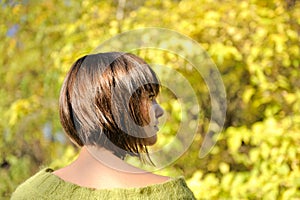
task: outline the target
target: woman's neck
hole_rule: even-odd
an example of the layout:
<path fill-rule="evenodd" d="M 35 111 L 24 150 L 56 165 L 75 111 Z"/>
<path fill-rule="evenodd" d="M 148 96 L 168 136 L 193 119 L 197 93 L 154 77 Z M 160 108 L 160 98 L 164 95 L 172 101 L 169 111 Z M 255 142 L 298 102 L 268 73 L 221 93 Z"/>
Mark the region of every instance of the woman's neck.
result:
<path fill-rule="evenodd" d="M 53 174 L 68 182 L 70 182 L 82 186 L 92 188 L 114 188 L 137 187 L 141 187 L 153 184 L 164 182 L 170 179 L 167 177 L 159 176 L 135 167 L 126 163 L 125 161 L 121 159 L 116 156 L 111 152 L 105 149 L 91 147 L 89 146 L 84 146 L 81 150 L 78 157 L 74 162 L 67 166 L 61 169 L 54 171 Z"/>
<path fill-rule="evenodd" d="M 127 163 L 123 160 L 115 155 L 110 151 L 104 148 L 101 148 L 93 146 L 83 146 L 81 150 L 79 155 L 77 159 L 74 163 L 80 166 L 82 165 L 86 165 L 86 163 L 90 163 L 88 164 L 102 169 L 104 168 L 116 171 L 128 173 L 146 173 L 146 171 L 142 170 L 131 165 Z"/>

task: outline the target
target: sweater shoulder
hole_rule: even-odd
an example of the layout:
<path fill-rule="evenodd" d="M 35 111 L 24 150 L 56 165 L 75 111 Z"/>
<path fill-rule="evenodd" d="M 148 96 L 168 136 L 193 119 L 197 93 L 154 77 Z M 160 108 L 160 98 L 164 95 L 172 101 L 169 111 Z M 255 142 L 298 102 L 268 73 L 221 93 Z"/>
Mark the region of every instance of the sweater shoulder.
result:
<path fill-rule="evenodd" d="M 44 168 L 46 169 L 43 169 L 31 177 L 24 182 L 20 184 L 12 194 L 11 199 L 12 200 L 39 199 L 43 199 L 43 195 L 40 190 L 41 186 L 42 188 L 45 182 L 48 185 L 47 181 L 48 182 L 47 178 L 48 176 L 53 170 L 49 168 Z"/>

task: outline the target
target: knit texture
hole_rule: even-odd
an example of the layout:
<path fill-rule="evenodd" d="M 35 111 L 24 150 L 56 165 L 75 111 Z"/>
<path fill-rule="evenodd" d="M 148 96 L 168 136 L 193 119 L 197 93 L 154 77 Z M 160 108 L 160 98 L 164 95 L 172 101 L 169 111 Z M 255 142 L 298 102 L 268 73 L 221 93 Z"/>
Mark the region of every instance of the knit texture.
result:
<path fill-rule="evenodd" d="M 132 200 L 169 199 L 181 199 L 179 200 L 188 199 L 195 199 L 195 198 L 192 192 L 187 186 L 183 177 L 175 178 L 163 183 L 150 185 L 145 187 L 133 188 L 125 188 L 103 189 L 96 189 L 84 187 L 65 181 L 51 173 L 53 170 L 47 167 L 36 174 L 20 185 L 12 195 L 11 200 L 54 200 L 63 199 L 82 200 L 119 199 L 123 200 L 128 199 Z"/>

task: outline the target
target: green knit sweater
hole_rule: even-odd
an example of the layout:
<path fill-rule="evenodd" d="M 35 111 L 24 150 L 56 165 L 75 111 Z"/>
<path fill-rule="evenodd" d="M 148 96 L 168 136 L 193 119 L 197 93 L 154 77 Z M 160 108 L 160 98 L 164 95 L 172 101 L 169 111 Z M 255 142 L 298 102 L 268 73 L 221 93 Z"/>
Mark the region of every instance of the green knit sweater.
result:
<path fill-rule="evenodd" d="M 76 200 L 89 199 L 87 200 L 106 199 L 120 199 L 122 200 L 129 199 L 135 200 L 144 199 L 196 199 L 191 191 L 187 186 L 185 181 L 183 177 L 176 178 L 160 184 L 156 184 L 144 187 L 136 188 L 128 188 L 106 189 L 94 189 L 80 186 L 63 180 L 51 173 L 54 170 L 47 168 L 42 170 L 30 178 L 18 187 L 12 195 L 11 200 L 19 200 L 23 199 L 38 200 L 57 200 L 55 199 L 65 200 L 69 199 Z"/>

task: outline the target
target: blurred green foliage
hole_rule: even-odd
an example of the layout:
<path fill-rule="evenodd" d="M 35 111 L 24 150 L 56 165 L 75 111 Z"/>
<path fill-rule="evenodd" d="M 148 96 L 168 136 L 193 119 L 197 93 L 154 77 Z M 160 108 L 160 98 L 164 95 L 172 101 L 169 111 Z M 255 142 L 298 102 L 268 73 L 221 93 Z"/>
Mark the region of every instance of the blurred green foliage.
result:
<path fill-rule="evenodd" d="M 245 1 L 200 0 L 128 1 L 122 7 L 122 1 L 69 0 L 27 1 L 0 1 L 0 22 L 0 82 L 1 86 L 0 91 L 0 197 L 6 200 L 17 186 L 43 166 L 61 167 L 73 160 L 78 150 L 64 138 L 58 117 L 58 95 L 64 76 L 75 59 L 91 51 L 104 41 L 119 33 L 137 28 L 158 26 L 173 29 L 190 37 L 201 44 L 217 65 L 222 76 L 227 92 L 228 107 L 226 121 L 223 131 L 216 139 L 218 143 L 204 159 L 198 159 L 199 148 L 208 128 L 211 108 L 209 94 L 201 77 L 189 70 L 188 64 L 177 57 L 164 52 L 157 55 L 143 51 L 136 51 L 139 55 L 147 60 L 172 66 L 186 76 L 197 93 L 201 108 L 198 132 L 189 150 L 171 166 L 166 168 L 158 173 L 174 176 L 182 174 L 186 176 L 189 185 L 198 199 L 300 199 L 300 38 L 300 6 L 299 2 L 289 0 Z M 178 101 L 165 90 L 167 97 L 161 97 L 161 101 L 167 112 L 171 114 L 163 129 L 158 146 L 166 144 L 176 132 L 180 121 Z"/>

